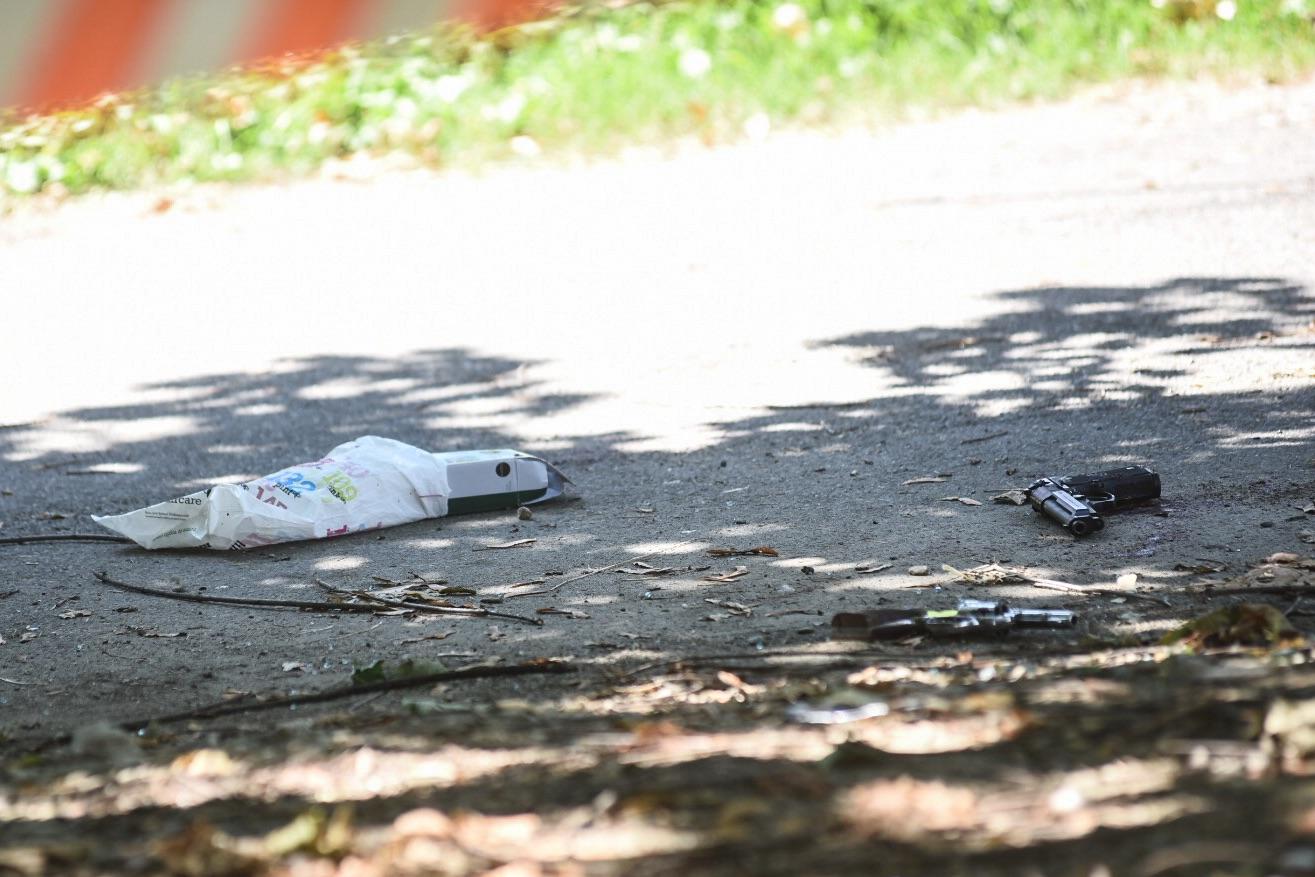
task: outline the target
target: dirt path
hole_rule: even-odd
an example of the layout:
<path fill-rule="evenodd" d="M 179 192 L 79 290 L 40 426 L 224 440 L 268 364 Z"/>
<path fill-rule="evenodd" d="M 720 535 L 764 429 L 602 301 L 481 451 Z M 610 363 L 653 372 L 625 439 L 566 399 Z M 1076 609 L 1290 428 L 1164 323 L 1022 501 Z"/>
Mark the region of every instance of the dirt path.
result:
<path fill-rule="evenodd" d="M 582 500 L 541 508 L 530 522 L 503 513 L 423 523 L 380 534 L 244 554 L 150 554 L 111 545 L 0 545 L 1 869 L 204 872 L 286 858 L 279 841 L 255 839 L 320 803 L 359 801 L 349 841 L 321 824 L 302 845 L 354 866 L 468 873 L 522 860 L 519 873 L 836 872 L 1089 873 L 1101 861 L 1115 873 L 1254 873 L 1300 851 L 1312 803 L 1300 782 L 1308 717 L 1275 704 L 1306 696 L 1305 654 L 1175 659 L 1149 644 L 1186 617 L 1239 599 L 1202 590 L 1312 539 L 1315 308 L 1315 84 L 1282 87 L 1177 86 L 1092 95 L 1064 105 L 971 114 L 874 133 L 784 134 L 757 145 L 572 168 L 509 168 L 479 178 L 394 172 L 370 179 L 169 194 L 114 196 L 10 216 L 0 226 L 0 260 L 13 327 L 0 354 L 9 381 L 0 414 L 0 537 L 94 530 L 88 515 L 128 510 L 223 478 L 259 475 L 369 432 L 437 449 L 514 446 L 543 453 L 575 478 Z M 472 588 L 507 611 L 567 610 L 542 624 L 263 612 L 172 602 L 104 589 L 91 573 L 222 596 L 321 598 L 315 577 L 340 587 L 376 587 L 414 574 Z M 550 656 L 570 664 L 569 676 L 488 681 L 162 728 L 135 742 L 85 728 L 222 700 L 327 689 L 373 661 L 518 662 Z M 967 646 L 924 641 L 867 651 L 826 641 L 832 612 L 879 603 L 944 608 L 964 593 L 1078 610 L 1076 631 Z M 1162 505 L 1114 518 L 1101 536 L 1080 543 L 990 496 L 1038 477 L 1133 463 L 1154 466 L 1166 484 Z M 1028 586 L 964 587 L 939 570 L 993 561 L 1045 578 L 1154 596 L 1073 596 Z M 840 728 L 786 722 L 789 702 L 888 698 L 893 714 Z M 514 598 L 516 581 L 562 578 L 652 552 L 670 575 L 593 574 L 546 598 Z M 772 545 L 779 557 L 709 558 L 708 547 Z M 1262 596 L 1305 626 L 1288 594 Z M 504 552 L 473 549 L 516 538 L 536 541 Z M 748 574 L 724 583 L 704 580 L 739 564 Z M 1240 831 L 1243 807 L 1269 832 Z M 320 854 L 295 866 L 329 874 Z M 81 731 L 73 748 L 49 739 Z"/>

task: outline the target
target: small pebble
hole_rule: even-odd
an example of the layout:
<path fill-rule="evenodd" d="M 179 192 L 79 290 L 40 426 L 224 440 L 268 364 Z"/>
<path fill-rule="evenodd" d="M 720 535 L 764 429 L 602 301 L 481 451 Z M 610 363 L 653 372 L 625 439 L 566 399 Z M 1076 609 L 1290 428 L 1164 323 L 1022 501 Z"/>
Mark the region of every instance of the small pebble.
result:
<path fill-rule="evenodd" d="M 522 506 L 517 509 L 517 516 L 519 520 L 528 521 L 533 519 L 533 514 L 532 510 L 524 506 Z"/>
<path fill-rule="evenodd" d="M 811 575 L 815 573 L 815 568 L 811 566 L 805 565 L 800 568 L 801 572 L 806 575 Z"/>
<path fill-rule="evenodd" d="M 1270 528 L 1274 527 L 1274 521 L 1263 521 L 1259 523 L 1259 527 L 1264 528 Z"/>
<path fill-rule="evenodd" d="M 930 568 L 925 565 L 915 565 L 908 568 L 908 574 L 914 576 L 925 576 L 930 574 Z"/>

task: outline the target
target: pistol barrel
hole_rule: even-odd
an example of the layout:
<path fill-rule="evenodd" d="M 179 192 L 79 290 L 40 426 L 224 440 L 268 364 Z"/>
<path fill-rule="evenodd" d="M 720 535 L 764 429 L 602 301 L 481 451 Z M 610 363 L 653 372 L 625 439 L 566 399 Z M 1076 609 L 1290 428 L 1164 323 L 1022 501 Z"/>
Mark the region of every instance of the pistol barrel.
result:
<path fill-rule="evenodd" d="M 1012 620 L 1015 625 L 1021 628 L 1065 628 L 1074 626 L 1076 622 L 1076 615 L 1072 611 L 1059 609 L 1013 609 L 1012 614 Z"/>
<path fill-rule="evenodd" d="M 1047 478 L 1037 481 L 1028 488 L 1027 494 L 1035 511 L 1048 517 L 1073 534 L 1080 537 L 1104 529 L 1104 520 L 1091 505 L 1055 480 Z"/>

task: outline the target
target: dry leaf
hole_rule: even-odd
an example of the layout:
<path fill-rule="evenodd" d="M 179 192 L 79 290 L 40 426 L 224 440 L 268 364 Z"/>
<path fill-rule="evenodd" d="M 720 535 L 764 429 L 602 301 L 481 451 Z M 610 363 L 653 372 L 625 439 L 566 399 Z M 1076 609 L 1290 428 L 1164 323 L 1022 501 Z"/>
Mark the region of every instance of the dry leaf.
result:
<path fill-rule="evenodd" d="M 1118 576 L 1116 580 L 1116 585 L 1121 588 L 1131 588 L 1135 586 L 1138 580 L 1138 575 L 1131 573 Z"/>
<path fill-rule="evenodd" d="M 731 582 L 748 574 L 748 568 L 745 566 L 737 566 L 734 570 L 718 574 L 706 576 L 702 579 L 705 581 L 722 583 Z"/>
<path fill-rule="evenodd" d="M 69 610 L 59 613 L 58 617 L 62 619 L 73 619 L 81 617 L 88 617 L 92 615 L 91 611 L 83 609 L 76 609 L 74 610 Z"/>
<path fill-rule="evenodd" d="M 968 497 L 957 496 L 942 497 L 942 501 L 951 501 L 958 502 L 965 505 L 972 506 L 979 506 L 983 504 L 979 501 Z"/>
<path fill-rule="evenodd" d="M 720 670 L 716 674 L 716 678 L 724 685 L 728 688 L 739 689 L 743 689 L 746 684 L 743 679 L 728 671 Z"/>
<path fill-rule="evenodd" d="M 237 772 L 238 766 L 224 749 L 202 748 L 185 753 L 172 760 L 169 769 L 171 773 L 192 777 L 220 777 L 229 776 Z"/>
<path fill-rule="evenodd" d="M 309 669 L 308 665 L 302 662 L 290 661 L 282 662 L 282 671 L 286 673 L 289 672 L 303 672 Z"/>
<path fill-rule="evenodd" d="M 15 877 L 39 877 L 49 872 L 46 866 L 47 860 L 47 855 L 43 850 L 30 846 L 22 846 L 0 850 L 0 870 L 7 875 L 11 874 Z"/>
<path fill-rule="evenodd" d="M 474 551 L 495 550 L 501 550 L 514 548 L 532 544 L 537 541 L 534 537 L 510 542 L 483 546 L 478 546 L 473 549 Z"/>
<path fill-rule="evenodd" d="M 149 638 L 174 638 L 186 636 L 186 632 L 166 633 L 161 633 L 157 628 L 151 628 L 128 626 L 126 630 L 142 637 Z"/>
<path fill-rule="evenodd" d="M 902 482 L 904 486 L 935 483 L 941 483 L 947 481 L 949 476 L 936 475 L 932 476 L 916 477 Z"/>
<path fill-rule="evenodd" d="M 960 584 L 997 585 L 1021 583 L 1031 581 L 1019 570 L 1002 566 L 996 563 L 980 565 L 968 570 L 959 570 L 947 564 L 942 564 L 942 570 L 956 576 L 955 582 Z"/>
<path fill-rule="evenodd" d="M 1200 574 L 1208 574 L 1220 572 L 1227 568 L 1227 564 L 1223 562 L 1217 561 L 1204 560 L 1191 563 L 1176 563 L 1173 570 L 1190 572 Z"/>
<path fill-rule="evenodd" d="M 1019 506 L 1025 505 L 1028 501 L 1025 491 L 1018 489 L 1014 489 L 996 495 L 992 497 L 992 501 L 995 503 Z"/>
<path fill-rule="evenodd" d="M 746 549 L 722 548 L 709 548 L 706 553 L 711 556 L 721 558 L 737 556 L 760 556 L 779 557 L 779 552 L 775 549 L 769 546 L 760 546 L 752 548 Z"/>
<path fill-rule="evenodd" d="M 1241 604 L 1223 608 L 1206 614 L 1182 626 L 1164 637 L 1163 644 L 1181 643 L 1193 649 L 1222 647 L 1232 645 L 1255 646 L 1273 646 L 1299 643 L 1303 639 L 1279 609 L 1265 604 Z"/>
<path fill-rule="evenodd" d="M 705 598 L 704 602 L 723 608 L 730 610 L 732 614 L 746 617 L 752 615 L 752 609 L 744 604 L 732 601 L 727 601 Z"/>
<path fill-rule="evenodd" d="M 38 634 L 34 632 L 25 632 L 20 635 L 20 642 L 29 642 L 37 638 Z"/>
<path fill-rule="evenodd" d="M 890 563 L 874 564 L 866 562 L 855 567 L 855 572 L 866 574 L 870 574 L 880 572 L 891 568 L 892 564 Z"/>
<path fill-rule="evenodd" d="M 196 820 L 181 832 L 154 844 L 154 852 L 167 866 L 169 873 L 188 875 L 253 873 L 265 863 L 241 850 L 239 844 L 231 837 L 203 820 Z"/>
<path fill-rule="evenodd" d="M 437 810 L 430 808 L 422 808 L 408 811 L 396 817 L 393 823 L 393 833 L 400 837 L 416 836 L 441 838 L 449 836 L 452 832 L 454 823 L 448 816 Z"/>

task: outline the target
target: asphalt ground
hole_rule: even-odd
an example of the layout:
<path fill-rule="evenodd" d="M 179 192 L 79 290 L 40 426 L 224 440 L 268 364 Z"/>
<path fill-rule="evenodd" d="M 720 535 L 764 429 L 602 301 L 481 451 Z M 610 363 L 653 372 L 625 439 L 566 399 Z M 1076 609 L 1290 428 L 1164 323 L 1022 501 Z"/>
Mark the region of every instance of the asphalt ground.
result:
<path fill-rule="evenodd" d="M 966 590 L 941 569 L 997 561 L 1046 578 L 1161 595 L 1168 602 L 1066 595 L 1019 585 L 994 590 L 1024 605 L 1069 607 L 1082 615 L 1068 641 L 1150 636 L 1201 610 L 1199 565 L 1238 573 L 1276 550 L 1300 550 L 1314 525 L 1315 401 L 1315 85 L 1191 85 L 1109 88 L 1062 104 L 965 114 L 871 131 L 784 132 L 740 146 L 639 151 L 603 163 L 522 165 L 469 176 L 346 164 L 308 182 L 99 196 L 17 210 L 0 221 L 0 265 L 8 330 L 0 350 L 0 537 L 97 531 L 89 515 L 123 512 L 224 480 L 259 476 L 369 433 L 440 450 L 510 446 L 544 455 L 574 479 L 576 500 L 540 507 L 529 522 L 507 512 L 423 522 L 373 534 L 240 553 L 148 552 L 114 544 L 0 545 L 0 729 L 23 740 L 210 703 L 237 692 L 286 693 L 345 683 L 353 666 L 410 658 L 450 662 L 554 656 L 610 667 L 695 654 L 843 649 L 826 638 L 832 612 L 870 605 L 948 607 Z M 314 578 L 349 589 L 420 576 L 473 587 L 490 608 L 534 616 L 545 623 L 301 614 L 183 603 L 106 589 L 92 574 L 210 595 L 322 599 Z M 1161 472 L 1163 503 L 1112 518 L 1105 532 L 1080 542 L 992 495 L 1042 477 L 1136 463 Z M 517 581 L 556 581 L 639 556 L 677 570 L 661 578 L 598 572 L 542 597 L 514 597 Z M 712 559 L 707 548 L 763 546 L 780 556 Z M 703 580 L 739 564 L 749 573 L 729 583 Z M 536 541 L 507 551 L 474 549 L 521 538 Z M 549 607 L 589 616 L 537 615 Z"/>

